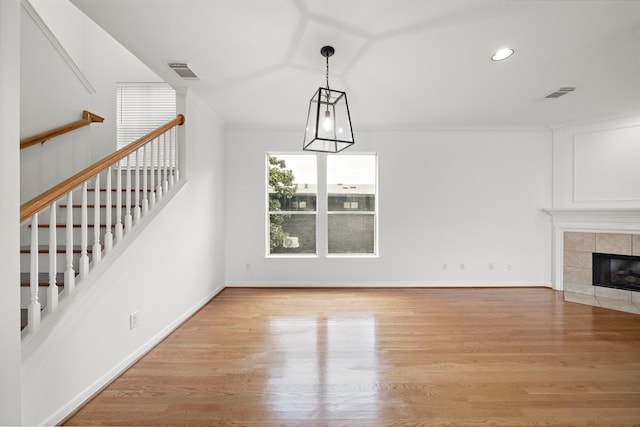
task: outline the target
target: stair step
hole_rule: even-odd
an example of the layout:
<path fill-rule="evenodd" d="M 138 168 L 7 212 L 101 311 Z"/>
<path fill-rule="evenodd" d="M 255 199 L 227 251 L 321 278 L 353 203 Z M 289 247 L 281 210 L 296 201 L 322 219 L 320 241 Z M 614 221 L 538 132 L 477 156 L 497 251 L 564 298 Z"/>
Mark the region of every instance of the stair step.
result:
<path fill-rule="evenodd" d="M 49 245 L 39 245 L 38 248 L 38 253 L 43 254 L 49 253 Z M 28 245 L 24 245 L 20 247 L 20 254 L 27 254 L 31 253 L 31 247 Z M 61 254 L 66 253 L 66 245 L 57 245 L 56 249 L 56 253 Z M 81 253 L 81 245 L 73 245 L 73 253 L 77 254 Z M 87 252 L 92 254 L 92 246 L 87 246 Z"/>
<path fill-rule="evenodd" d="M 49 286 L 49 273 L 38 273 L 38 286 L 45 287 Z M 20 286 L 23 287 L 30 287 L 30 273 L 24 271 L 21 275 L 21 279 Z M 61 287 L 64 285 L 64 273 L 56 273 L 56 284 Z"/>
<path fill-rule="evenodd" d="M 38 224 L 38 228 L 51 228 L 49 224 Z M 56 224 L 56 228 L 66 228 L 68 224 L 64 223 L 62 224 Z M 72 228 L 81 228 L 81 224 L 73 224 Z M 94 224 L 87 224 L 88 229 L 89 228 L 95 228 Z M 106 228 L 106 224 L 100 224 L 101 229 L 102 228 Z M 30 229 L 33 225 L 29 225 Z"/>
<path fill-rule="evenodd" d="M 72 208 L 80 208 L 83 206 L 80 204 L 74 204 L 73 203 Z M 66 204 L 59 204 L 58 207 L 67 209 L 68 205 Z M 87 208 L 91 209 L 95 208 L 95 204 L 89 204 L 88 203 Z M 103 209 L 107 208 L 106 204 L 101 204 L 99 208 Z M 122 208 L 126 208 L 126 204 L 122 204 L 121 206 Z M 117 207 L 114 203 L 111 207 L 115 208 Z M 136 205 L 132 205 L 131 208 L 133 209 Z"/>
<path fill-rule="evenodd" d="M 95 192 L 95 188 L 88 188 L 87 191 L 90 192 Z M 149 188 L 148 187 L 147 192 L 151 192 L 155 191 L 155 188 Z M 107 192 L 106 188 L 100 188 L 99 192 Z M 113 188 L 112 187 L 111 192 L 118 192 L 117 188 Z M 131 188 L 132 193 L 136 192 L 136 188 Z M 126 191 L 126 188 L 121 188 L 121 191 L 124 192 Z M 143 192 L 145 190 L 142 188 L 140 188 L 139 192 Z"/>

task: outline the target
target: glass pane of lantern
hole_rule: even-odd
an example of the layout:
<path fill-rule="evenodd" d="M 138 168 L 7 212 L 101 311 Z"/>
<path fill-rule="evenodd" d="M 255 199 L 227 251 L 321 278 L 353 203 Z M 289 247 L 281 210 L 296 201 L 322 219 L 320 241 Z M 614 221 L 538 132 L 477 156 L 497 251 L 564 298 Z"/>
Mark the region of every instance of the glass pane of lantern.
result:
<path fill-rule="evenodd" d="M 316 128 L 318 113 L 318 102 L 319 94 L 320 90 L 318 90 L 311 99 L 309 105 L 307 120 L 305 132 L 304 147 L 305 147 L 317 137 L 316 132 Z"/>
<path fill-rule="evenodd" d="M 353 144 L 353 138 L 346 95 L 344 92 L 331 90 L 324 88 L 319 88 L 310 102 L 306 130 L 305 139 L 303 147 L 306 150 L 330 152 L 339 152 Z"/>

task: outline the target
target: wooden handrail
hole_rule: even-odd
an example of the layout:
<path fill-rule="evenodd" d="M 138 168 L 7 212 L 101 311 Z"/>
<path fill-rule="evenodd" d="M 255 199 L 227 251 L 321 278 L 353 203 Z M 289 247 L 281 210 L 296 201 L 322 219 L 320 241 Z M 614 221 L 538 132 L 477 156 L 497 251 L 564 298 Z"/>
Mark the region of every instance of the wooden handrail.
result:
<path fill-rule="evenodd" d="M 181 113 L 177 117 L 135 141 L 111 154 L 38 196 L 21 205 L 20 212 L 20 222 L 24 221 L 33 215 L 46 207 L 83 183 L 135 151 L 142 146 L 176 126 L 184 124 L 185 118 Z"/>
<path fill-rule="evenodd" d="M 82 114 L 82 119 L 74 122 L 63 125 L 27 138 L 20 140 L 20 147 L 21 150 L 33 145 L 44 142 L 55 137 L 95 122 L 103 122 L 104 118 L 88 111 L 84 110 Z"/>

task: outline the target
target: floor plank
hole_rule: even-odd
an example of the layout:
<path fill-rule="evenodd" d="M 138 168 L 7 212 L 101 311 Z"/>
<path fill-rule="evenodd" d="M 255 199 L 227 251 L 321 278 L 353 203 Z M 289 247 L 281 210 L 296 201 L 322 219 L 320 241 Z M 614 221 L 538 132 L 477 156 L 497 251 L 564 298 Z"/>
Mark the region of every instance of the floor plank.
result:
<path fill-rule="evenodd" d="M 65 425 L 126 425 L 367 426 L 585 426 L 640 426 L 640 315 L 564 302 L 561 293 L 542 288 L 474 289 L 260 289 L 228 288 L 69 419 Z"/>

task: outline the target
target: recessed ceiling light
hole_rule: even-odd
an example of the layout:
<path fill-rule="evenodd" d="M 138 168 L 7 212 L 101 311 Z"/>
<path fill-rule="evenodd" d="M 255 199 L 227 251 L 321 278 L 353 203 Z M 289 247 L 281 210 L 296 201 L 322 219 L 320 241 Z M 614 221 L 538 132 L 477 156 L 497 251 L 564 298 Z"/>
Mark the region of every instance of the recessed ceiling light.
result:
<path fill-rule="evenodd" d="M 508 48 L 503 48 L 494 53 L 491 59 L 495 61 L 500 61 L 505 59 L 509 57 L 515 52 L 514 49 Z"/>

